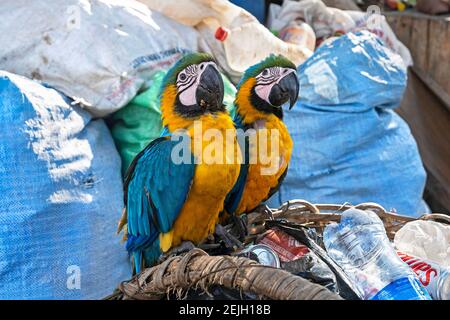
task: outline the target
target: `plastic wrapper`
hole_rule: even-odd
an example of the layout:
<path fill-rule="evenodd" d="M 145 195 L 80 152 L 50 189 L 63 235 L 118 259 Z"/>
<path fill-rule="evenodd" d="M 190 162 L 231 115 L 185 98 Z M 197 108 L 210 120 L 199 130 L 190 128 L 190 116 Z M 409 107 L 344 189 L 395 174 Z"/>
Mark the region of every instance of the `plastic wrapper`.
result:
<path fill-rule="evenodd" d="M 417 220 L 408 223 L 399 230 L 396 234 L 394 240 L 395 247 L 399 250 L 422 258 L 432 260 L 445 267 L 450 267 L 450 225 L 446 225 L 432 221 L 426 221 Z"/>
<path fill-rule="evenodd" d="M 303 244 L 329 268 L 336 277 L 336 292 L 345 299 L 350 300 L 354 300 L 361 299 L 356 288 L 343 271 L 328 255 L 324 249 L 322 249 L 318 243 L 319 238 L 314 229 L 310 229 L 300 225 L 281 220 L 275 221 L 266 221 L 266 227 L 270 228 L 276 227 L 294 238 L 298 241 Z M 327 278 L 326 274 L 328 273 L 321 269 L 319 274 L 322 278 Z"/>
<path fill-rule="evenodd" d="M 292 261 L 286 262 L 281 263 L 281 268 L 296 275 L 300 276 L 313 282 L 321 285 L 334 292 L 339 293 L 336 281 L 336 277 L 329 267 L 312 252 L 308 252 L 308 253 L 297 259 Z"/>

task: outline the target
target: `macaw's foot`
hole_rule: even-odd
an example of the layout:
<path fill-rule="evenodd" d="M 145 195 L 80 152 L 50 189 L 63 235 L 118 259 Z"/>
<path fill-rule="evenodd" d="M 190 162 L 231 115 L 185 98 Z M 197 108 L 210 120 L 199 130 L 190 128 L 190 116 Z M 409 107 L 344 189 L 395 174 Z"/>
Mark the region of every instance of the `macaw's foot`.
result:
<path fill-rule="evenodd" d="M 247 224 L 247 220 L 245 215 L 238 216 L 234 215 L 232 215 L 230 219 L 231 222 L 233 226 L 232 229 L 233 229 L 233 233 L 237 236 L 239 241 L 244 242 L 247 235 L 248 235 Z"/>
<path fill-rule="evenodd" d="M 256 209 L 252 211 L 262 213 L 265 215 L 267 215 L 267 218 L 273 220 L 273 216 L 272 209 L 265 204 L 261 204 L 255 208 Z"/>
<path fill-rule="evenodd" d="M 227 249 L 231 249 L 234 251 L 236 250 L 244 247 L 243 243 L 240 241 L 234 236 L 223 226 L 219 224 L 217 224 L 214 233 L 215 237 L 223 243 Z"/>
<path fill-rule="evenodd" d="M 165 253 L 162 254 L 158 260 L 158 264 L 168 259 L 169 258 L 183 254 L 188 252 L 197 247 L 190 241 L 183 241 L 179 246 L 171 248 L 170 250 Z"/>

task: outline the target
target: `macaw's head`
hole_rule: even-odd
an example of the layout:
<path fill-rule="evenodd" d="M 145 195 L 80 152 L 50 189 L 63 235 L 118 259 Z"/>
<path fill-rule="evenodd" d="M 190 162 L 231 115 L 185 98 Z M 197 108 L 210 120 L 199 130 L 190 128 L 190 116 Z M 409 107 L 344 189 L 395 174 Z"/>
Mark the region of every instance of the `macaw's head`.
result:
<path fill-rule="evenodd" d="M 163 121 L 170 124 L 171 120 L 179 119 L 194 119 L 204 114 L 225 111 L 225 106 L 223 105 L 224 89 L 223 81 L 214 60 L 209 54 L 203 53 L 193 53 L 186 55 L 177 62 L 167 73 L 161 87 L 161 106 Z"/>
<path fill-rule="evenodd" d="M 299 83 L 296 71 L 296 66 L 289 60 L 281 55 L 271 55 L 257 64 L 247 69 L 237 87 L 236 104 L 238 113 L 243 117 L 244 122 L 251 122 L 264 115 L 273 114 L 282 120 L 283 114 L 281 106 L 289 101 L 291 109 L 298 97 L 299 91 Z"/>

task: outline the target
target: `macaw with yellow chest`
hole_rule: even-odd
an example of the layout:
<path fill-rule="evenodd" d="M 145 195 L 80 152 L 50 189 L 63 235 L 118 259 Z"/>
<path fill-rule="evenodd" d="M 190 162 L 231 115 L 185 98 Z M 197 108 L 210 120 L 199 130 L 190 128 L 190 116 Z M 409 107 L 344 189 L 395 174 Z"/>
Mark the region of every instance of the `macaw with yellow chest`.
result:
<path fill-rule="evenodd" d="M 239 215 L 253 210 L 277 191 L 287 172 L 293 147 L 293 143 L 287 128 L 283 122 L 283 113 L 282 106 L 289 101 L 291 109 L 297 100 L 299 92 L 299 83 L 296 72 L 296 67 L 290 60 L 280 55 L 271 55 L 264 60 L 246 70 L 237 87 L 235 102 L 236 113 L 234 121 L 237 129 L 241 129 L 240 135 L 243 139 L 239 139 L 244 158 L 239 177 L 233 189 L 227 197 L 224 214 L 221 218 L 223 222 L 229 214 Z"/>
<path fill-rule="evenodd" d="M 234 124 L 223 104 L 224 90 L 223 82 L 213 58 L 209 54 L 194 53 L 187 55 L 177 62 L 168 72 L 163 82 L 160 95 L 161 110 L 164 129 L 162 136 L 152 142 L 136 156 L 129 168 L 124 183 L 125 197 L 125 210 L 119 225 L 119 231 L 126 225 L 126 248 L 133 258 L 136 272 L 140 271 L 142 267 L 153 265 L 161 255 L 185 242 L 197 244 L 213 233 L 226 196 L 231 190 L 238 178 L 241 163 L 239 146 L 232 148 L 225 148 L 226 140 L 220 138 L 234 132 L 230 139 L 236 140 Z M 206 149 L 211 149 L 211 143 L 215 143 L 212 149 L 223 156 L 223 161 L 207 161 Z M 207 139 L 205 134 L 210 128 L 215 139 Z M 180 145 L 182 138 L 187 138 L 187 144 Z"/>

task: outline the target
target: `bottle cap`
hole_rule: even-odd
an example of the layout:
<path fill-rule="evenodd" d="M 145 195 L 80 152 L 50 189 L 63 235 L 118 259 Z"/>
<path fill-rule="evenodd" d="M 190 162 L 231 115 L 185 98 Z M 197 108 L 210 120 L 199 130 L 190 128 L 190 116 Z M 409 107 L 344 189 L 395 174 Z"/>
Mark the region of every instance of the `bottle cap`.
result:
<path fill-rule="evenodd" d="M 218 27 L 215 33 L 215 38 L 220 41 L 224 41 L 227 38 L 229 31 L 228 29 L 222 27 Z"/>

